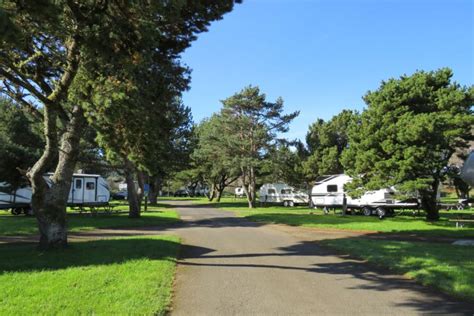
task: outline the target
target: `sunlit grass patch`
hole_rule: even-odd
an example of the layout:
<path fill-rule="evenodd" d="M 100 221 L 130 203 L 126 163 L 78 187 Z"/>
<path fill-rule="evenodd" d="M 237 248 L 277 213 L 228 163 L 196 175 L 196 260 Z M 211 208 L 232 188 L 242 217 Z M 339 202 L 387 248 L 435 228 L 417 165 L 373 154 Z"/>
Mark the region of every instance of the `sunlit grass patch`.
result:
<path fill-rule="evenodd" d="M 133 219 L 128 218 L 128 214 L 126 210 L 128 206 L 123 202 L 118 204 L 116 209 L 118 212 L 107 213 L 101 212 L 94 214 L 87 212 L 80 214 L 72 213 L 68 213 L 67 217 L 69 230 L 71 232 L 97 229 L 102 228 L 113 228 L 136 227 L 157 226 L 171 224 L 179 221 L 179 217 L 176 211 L 172 210 L 166 205 L 150 206 L 147 212 L 142 212 L 141 218 Z M 15 216 L 7 212 L 0 211 L 0 235 L 15 235 L 34 234 L 38 232 L 36 221 L 33 215 L 28 217 L 23 215 Z"/>
<path fill-rule="evenodd" d="M 100 240 L 72 243 L 69 248 L 61 251 L 40 252 L 35 249 L 35 245 L 0 245 L 0 315 L 29 315 L 34 314 L 53 315 L 57 314 L 66 315 L 91 314 L 124 315 L 128 314 L 147 315 L 164 314 L 171 300 L 171 291 L 180 239 L 170 236 L 154 236 Z"/>

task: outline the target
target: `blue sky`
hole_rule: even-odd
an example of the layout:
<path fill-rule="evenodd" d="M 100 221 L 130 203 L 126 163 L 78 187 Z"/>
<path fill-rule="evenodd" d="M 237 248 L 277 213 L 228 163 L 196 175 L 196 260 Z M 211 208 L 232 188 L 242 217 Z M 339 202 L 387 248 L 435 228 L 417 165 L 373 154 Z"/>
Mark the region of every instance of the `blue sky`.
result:
<path fill-rule="evenodd" d="M 299 110 L 301 115 L 292 123 L 287 137 L 304 139 L 308 126 L 318 118 L 329 119 L 345 108 L 361 110 L 365 107 L 361 97 L 369 90 L 376 90 L 382 80 L 412 73 L 418 69 L 433 70 L 442 67 L 450 67 L 454 72 L 454 80 L 463 85 L 472 85 L 474 81 L 474 1 L 470 0 L 300 0 L 245 0 L 221 20 L 213 23 L 207 33 L 203 33 L 183 55 L 182 61 L 193 69 L 191 89 L 183 95 L 184 103 L 192 109 L 194 120 L 198 122 L 221 108 L 221 101 L 248 85 L 258 85 L 271 101 L 279 96 L 283 97 L 287 112 Z"/>

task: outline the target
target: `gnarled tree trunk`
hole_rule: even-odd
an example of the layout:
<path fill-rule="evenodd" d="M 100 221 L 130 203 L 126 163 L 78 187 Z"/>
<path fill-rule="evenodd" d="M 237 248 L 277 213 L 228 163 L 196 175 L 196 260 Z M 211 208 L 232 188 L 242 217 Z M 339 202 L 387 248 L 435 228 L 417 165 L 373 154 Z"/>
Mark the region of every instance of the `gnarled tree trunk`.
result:
<path fill-rule="evenodd" d="M 73 108 L 72 117 L 66 127 L 66 131 L 61 138 L 58 163 L 54 172 L 50 179 L 46 180 L 44 176 L 49 167 L 56 158 L 58 154 L 58 149 L 57 122 L 58 114 L 56 110 L 46 105 L 44 109 L 45 125 L 46 147 L 42 156 L 34 166 L 27 172 L 27 176 L 30 181 L 32 188 L 32 208 L 37 218 L 40 235 L 40 242 L 39 247 L 42 249 L 61 248 L 67 246 L 67 228 L 66 213 L 67 201 L 70 189 L 73 174 L 79 151 L 80 132 L 85 120 L 82 109 L 77 106 Z"/>

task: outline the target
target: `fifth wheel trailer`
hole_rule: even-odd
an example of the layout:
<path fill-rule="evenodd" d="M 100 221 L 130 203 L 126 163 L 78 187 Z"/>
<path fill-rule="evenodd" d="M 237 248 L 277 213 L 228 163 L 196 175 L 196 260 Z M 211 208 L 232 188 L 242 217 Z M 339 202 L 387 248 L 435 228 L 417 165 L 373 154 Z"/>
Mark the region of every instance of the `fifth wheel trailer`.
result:
<path fill-rule="evenodd" d="M 326 209 L 343 207 L 345 201 L 347 208 L 355 210 L 362 210 L 363 214 L 369 216 L 375 214 L 382 218 L 388 215 L 393 215 L 395 209 L 412 209 L 418 207 L 418 203 L 407 203 L 394 199 L 395 190 L 388 188 L 366 192 L 359 198 L 354 199 L 347 195 L 344 189 L 344 185 L 353 180 L 349 175 L 342 174 L 319 177 L 311 190 L 311 205 L 314 207 L 320 207 Z"/>
<path fill-rule="evenodd" d="M 74 174 L 72 180 L 67 203 L 68 206 L 83 207 L 102 206 L 107 205 L 110 199 L 110 191 L 107 183 L 105 179 L 99 175 L 89 174 Z M 7 183 L 0 183 L 0 209 L 11 209 L 12 213 L 16 215 L 22 213 L 29 214 L 31 209 L 31 202 L 32 192 L 31 187 L 28 186 L 20 188 L 13 192 L 7 188 L 9 188 Z M 49 186 L 51 185 L 50 174 L 46 174 L 44 177 Z"/>

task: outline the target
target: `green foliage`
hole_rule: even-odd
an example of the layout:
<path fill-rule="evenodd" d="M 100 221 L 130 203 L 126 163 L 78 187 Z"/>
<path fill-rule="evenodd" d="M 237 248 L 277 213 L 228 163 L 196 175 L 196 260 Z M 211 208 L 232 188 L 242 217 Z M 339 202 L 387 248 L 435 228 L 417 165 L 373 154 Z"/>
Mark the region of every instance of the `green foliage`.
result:
<path fill-rule="evenodd" d="M 296 143 L 296 148 L 292 148 L 292 144 L 282 143 L 277 146 L 269 152 L 266 158 L 267 164 L 261 169 L 262 179 L 258 182 L 267 183 L 274 183 L 283 182 L 288 184 L 297 188 L 305 188 L 305 177 L 303 167 L 303 161 L 304 157 L 301 155 L 300 151 L 303 146 L 301 143 Z"/>
<path fill-rule="evenodd" d="M 340 161 L 342 153 L 348 146 L 348 137 L 347 133 L 350 125 L 355 123 L 359 117 L 359 113 L 344 109 L 341 113 L 335 116 L 330 120 L 326 122 L 320 119 L 311 125 L 306 137 L 306 141 L 309 151 L 309 155 L 305 161 L 303 166 L 305 174 L 308 180 L 314 181 L 317 177 L 322 175 L 343 173 L 343 168 Z"/>
<path fill-rule="evenodd" d="M 361 116 L 360 122 L 351 127 L 349 133 L 349 148 L 343 152 L 342 163 L 346 171 L 355 180 L 347 187 L 354 192 L 359 189 L 369 190 L 392 186 L 396 186 L 400 190 L 406 192 L 418 191 L 424 208 L 432 219 L 437 218 L 436 203 L 436 194 L 438 186 L 443 177 L 443 170 L 448 164 L 449 159 L 456 149 L 466 147 L 468 141 L 473 138 L 471 131 L 474 121 L 472 106 L 474 102 L 474 87 L 463 87 L 451 82 L 452 72 L 448 68 L 430 72 L 419 71 L 410 76 L 403 76 L 399 79 L 393 79 L 383 82 L 377 91 L 367 93 L 364 99 L 368 106 Z"/>
<path fill-rule="evenodd" d="M 127 46 L 127 55 L 116 62 L 103 64 L 97 59 L 93 66 L 100 70 L 100 75 L 86 71 L 84 81 L 91 82 L 90 86 L 81 90 L 89 89 L 93 100 L 91 104 L 88 119 L 98 131 L 98 143 L 105 148 L 108 159 L 120 163 L 126 160 L 132 162 L 137 168 L 150 174 L 163 176 L 184 165 L 189 154 L 189 139 L 191 128 L 190 110 L 181 104 L 180 93 L 189 87 L 189 70 L 180 64 L 179 55 L 195 39 L 198 33 L 206 31 L 210 22 L 221 18 L 224 13 L 232 9 L 233 1 L 215 1 L 211 6 L 205 1 L 194 1 L 190 3 L 174 1 L 168 3 L 156 2 L 130 6 L 128 18 L 134 33 L 140 34 L 133 46 Z"/>
<path fill-rule="evenodd" d="M 218 114 L 214 114 L 211 118 L 203 121 L 196 129 L 197 144 L 195 149 L 192 154 L 192 166 L 194 170 L 192 173 L 199 178 L 199 177 L 210 187 L 212 191 L 216 190 L 221 193 L 225 187 L 236 180 L 240 173 L 240 169 L 234 163 L 233 153 L 229 146 L 224 145 L 225 137 L 222 132 L 225 128 L 223 121 L 222 116 Z"/>
<path fill-rule="evenodd" d="M 145 236 L 137 237 L 83 241 L 69 244 L 69 247 L 62 251 L 39 252 L 33 244 L 17 245 L 0 244 L 2 256 L 0 263 L 0 314 L 5 315 L 19 314 L 78 315 L 86 314 L 103 315 L 165 315 L 171 302 L 173 279 L 179 247 L 179 238 L 172 236 Z"/>
<path fill-rule="evenodd" d="M 283 101 L 280 97 L 274 102 L 267 101 L 265 94 L 261 93 L 258 87 L 249 86 L 223 101 L 223 108 L 220 113 L 220 116 L 222 121 L 220 134 L 222 135 L 221 146 L 226 146 L 229 156 L 232 160 L 232 165 L 237 166 L 241 171 L 241 177 L 249 202 L 249 206 L 253 207 L 255 203 L 257 175 L 261 171 L 265 164 L 265 158 L 275 147 L 278 141 L 276 134 L 286 132 L 289 124 L 300 112 L 283 115 Z"/>
<path fill-rule="evenodd" d="M 1 177 L 0 182 L 4 181 L 10 184 L 14 188 L 18 187 L 21 183 L 27 182 L 16 168 L 25 170 L 33 164 L 38 159 L 41 154 L 41 150 L 44 142 L 39 131 L 39 124 L 26 115 L 20 108 L 7 99 L 0 98 L 0 173 Z"/>
<path fill-rule="evenodd" d="M 149 162 L 156 152 L 150 152 L 151 147 L 166 153 L 170 142 L 179 142 L 175 125 L 186 125 L 190 112 L 175 99 L 189 86 L 189 70 L 180 64 L 179 56 L 201 32 L 205 32 L 211 22 L 219 19 L 234 7 L 234 0 L 205 1 L 201 0 L 188 2 L 179 0 L 142 2 L 41 0 L 31 2 L 1 1 L 0 6 L 0 40 L 2 47 L 0 58 L 0 93 L 14 99 L 26 110 L 40 117 L 38 108 L 42 103 L 49 125 L 45 122 L 51 145 L 50 151 L 58 151 L 56 129 L 57 117 L 63 125 L 59 135 L 63 134 L 73 120 L 71 110 L 75 107 L 76 119 L 82 118 L 82 112 L 98 132 L 98 142 L 106 150 L 109 157 L 118 155 L 121 161 L 125 157 L 139 165 L 143 169 L 152 169 Z M 163 135 L 174 132 L 173 137 L 165 137 L 164 146 L 160 143 Z M 68 131 L 77 133 L 77 128 Z"/>

